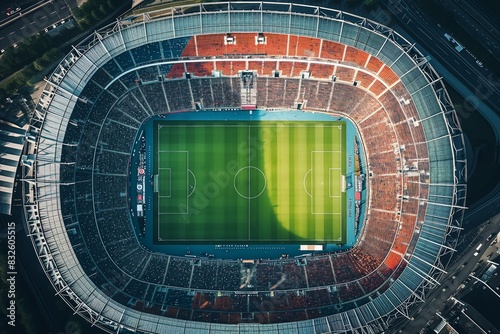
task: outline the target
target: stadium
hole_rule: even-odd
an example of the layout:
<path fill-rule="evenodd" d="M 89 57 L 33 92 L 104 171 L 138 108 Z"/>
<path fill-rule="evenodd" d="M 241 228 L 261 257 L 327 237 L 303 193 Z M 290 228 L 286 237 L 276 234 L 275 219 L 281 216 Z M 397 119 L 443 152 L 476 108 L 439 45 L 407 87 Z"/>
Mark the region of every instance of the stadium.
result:
<path fill-rule="evenodd" d="M 32 119 L 28 136 L 29 152 L 23 156 L 24 208 L 32 243 L 47 276 L 59 296 L 77 313 L 102 330 L 118 333 L 247 333 L 379 333 L 411 317 L 410 312 L 436 287 L 454 250 L 464 212 L 466 189 L 466 162 L 463 136 L 452 105 L 441 78 L 418 49 L 394 30 L 362 17 L 323 7 L 269 2 L 228 2 L 178 6 L 166 13 L 152 11 L 137 17 L 124 19 L 97 31 L 71 50 L 47 80 Z"/>

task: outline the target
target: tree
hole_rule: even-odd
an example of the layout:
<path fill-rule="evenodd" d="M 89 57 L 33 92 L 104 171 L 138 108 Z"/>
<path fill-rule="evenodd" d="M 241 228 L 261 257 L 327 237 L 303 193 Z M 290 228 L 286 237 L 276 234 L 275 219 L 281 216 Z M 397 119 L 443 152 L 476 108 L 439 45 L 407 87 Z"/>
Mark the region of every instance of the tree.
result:
<path fill-rule="evenodd" d="M 72 13 L 76 20 L 80 20 L 83 19 L 84 15 L 84 13 L 82 9 L 77 7 L 78 8 L 73 9 L 72 12 Z"/>
<path fill-rule="evenodd" d="M 61 53 L 59 49 L 57 48 L 52 48 L 46 52 L 42 57 L 43 58 L 48 61 L 51 62 L 61 56 Z"/>
<path fill-rule="evenodd" d="M 41 72 L 46 66 L 48 64 L 44 59 L 40 58 L 39 58 L 35 60 L 33 64 L 34 68 L 37 72 Z"/>
<path fill-rule="evenodd" d="M 354 7 L 360 4 L 361 2 L 361 0 L 346 0 L 346 5 L 349 7 Z"/>
<path fill-rule="evenodd" d="M 102 19 L 103 18 L 103 14 L 98 10 L 92 10 L 91 14 L 93 19 L 93 20 L 98 21 Z"/>
<path fill-rule="evenodd" d="M 121 4 L 121 0 L 108 0 L 108 2 L 109 8 L 114 9 L 120 5 Z"/>
<path fill-rule="evenodd" d="M 378 3 L 378 1 L 376 0 L 364 0 L 363 3 L 367 9 L 373 9 Z"/>
<path fill-rule="evenodd" d="M 103 13 L 105 16 L 108 13 L 109 9 L 109 8 L 106 3 L 103 2 L 99 7 L 99 11 Z"/>
<path fill-rule="evenodd" d="M 38 72 L 40 72 L 46 68 L 49 64 L 59 57 L 60 53 L 59 49 L 57 48 L 52 48 L 46 52 L 40 57 L 35 60 L 33 64 L 34 69 Z"/>
<path fill-rule="evenodd" d="M 22 70 L 17 73 L 16 78 L 17 83 L 21 86 L 26 85 L 31 78 L 37 73 L 33 65 L 31 64 L 25 66 Z"/>

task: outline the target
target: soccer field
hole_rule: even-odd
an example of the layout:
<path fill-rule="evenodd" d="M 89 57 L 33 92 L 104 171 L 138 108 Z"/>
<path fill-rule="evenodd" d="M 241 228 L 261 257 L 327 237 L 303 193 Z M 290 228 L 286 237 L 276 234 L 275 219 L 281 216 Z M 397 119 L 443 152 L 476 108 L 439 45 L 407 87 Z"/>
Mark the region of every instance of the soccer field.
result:
<path fill-rule="evenodd" d="M 329 121 L 314 122 L 274 121 L 157 121 L 154 126 L 154 242 L 189 243 L 341 243 L 345 241 L 345 159 L 345 123 Z"/>

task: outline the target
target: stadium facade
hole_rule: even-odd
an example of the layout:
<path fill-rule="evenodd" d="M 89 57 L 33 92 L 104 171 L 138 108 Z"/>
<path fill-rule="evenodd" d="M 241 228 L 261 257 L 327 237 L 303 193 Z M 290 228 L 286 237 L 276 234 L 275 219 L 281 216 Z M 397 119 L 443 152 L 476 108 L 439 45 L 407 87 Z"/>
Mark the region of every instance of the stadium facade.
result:
<path fill-rule="evenodd" d="M 32 243 L 47 276 L 59 296 L 76 312 L 94 325 L 110 332 L 167 333 L 250 332 L 274 333 L 381 332 L 410 316 L 410 308 L 426 300 L 427 292 L 437 287 L 455 246 L 464 212 L 466 189 L 466 166 L 463 136 L 444 84 L 420 50 L 392 29 L 367 19 L 328 8 L 281 3 L 235 2 L 177 7 L 166 16 L 154 11 L 133 20 L 123 20 L 99 30 L 72 50 L 49 78 L 34 113 L 29 132 L 37 141 L 28 143 L 33 163 L 24 165 L 24 209 Z M 239 261 L 185 258 L 151 253 L 140 247 L 131 226 L 126 194 L 127 180 L 125 171 L 139 124 L 156 113 L 195 109 L 197 102 L 205 101 L 204 109 L 240 108 L 255 97 L 257 107 L 265 109 L 297 109 L 335 113 L 351 119 L 356 124 L 367 153 L 370 195 L 365 224 L 358 244 L 351 251 L 340 254 L 320 254 L 303 260 L 271 261 L 244 265 Z M 245 96 L 238 69 L 258 71 L 256 92 Z M 242 270 L 255 270 L 255 289 L 238 289 Z M 202 56 L 203 45 L 227 44 L 236 43 Z M 270 285 L 286 276 L 286 284 L 274 290 Z M 280 101 L 272 94 L 280 90 L 286 92 Z M 214 98 L 217 86 L 221 98 Z"/>

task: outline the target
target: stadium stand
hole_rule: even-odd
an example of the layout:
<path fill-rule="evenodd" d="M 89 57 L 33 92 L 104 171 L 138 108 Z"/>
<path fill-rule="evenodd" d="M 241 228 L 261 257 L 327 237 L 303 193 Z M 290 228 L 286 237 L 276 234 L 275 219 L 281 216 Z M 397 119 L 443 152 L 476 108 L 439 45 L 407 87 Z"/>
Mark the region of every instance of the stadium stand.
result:
<path fill-rule="evenodd" d="M 94 75 L 92 78 L 92 82 L 93 81 L 98 85 L 101 87 L 106 87 L 106 86 L 112 79 L 112 77 L 103 69 L 105 68 L 100 68 Z"/>
<path fill-rule="evenodd" d="M 184 63 L 177 63 L 173 65 L 170 70 L 166 76 L 166 78 L 171 79 L 179 78 L 183 78 L 185 75 L 185 74 L 187 71 Z"/>
<path fill-rule="evenodd" d="M 292 72 L 293 66 L 293 62 L 285 61 L 278 61 L 278 67 L 280 72 L 279 73 L 284 76 L 286 77 L 290 77 Z"/>
<path fill-rule="evenodd" d="M 326 82 L 307 80 L 302 80 L 301 88 L 301 92 L 299 94 L 300 100 L 307 101 L 306 106 L 307 109 L 325 111 L 327 111 L 328 107 L 329 97 L 331 94 L 333 86 L 333 82 Z"/>
<path fill-rule="evenodd" d="M 214 69 L 214 66 L 212 62 L 189 62 L 186 64 L 187 72 L 191 73 L 196 76 L 199 77 L 211 76 Z"/>
<path fill-rule="evenodd" d="M 352 62 L 356 64 L 356 65 L 360 67 L 364 67 L 366 64 L 369 54 L 353 47 L 347 46 L 345 52 L 345 54 L 343 60 L 346 62 Z"/>
<path fill-rule="evenodd" d="M 166 39 L 161 41 L 160 43 L 163 54 L 163 59 L 168 59 L 177 58 L 181 56 L 183 51 L 186 47 L 190 39 L 190 37 L 177 37 L 179 38 Z"/>
<path fill-rule="evenodd" d="M 336 112 L 345 114 L 349 114 L 358 110 L 355 108 L 353 111 L 353 106 L 358 104 L 365 96 L 367 92 L 357 89 L 353 89 L 352 85 L 348 85 L 338 82 L 340 83 L 335 82 L 333 86 L 333 91 L 328 109 L 328 110 L 332 112 Z M 370 115 L 363 114 L 364 119 Z"/>
<path fill-rule="evenodd" d="M 330 65 L 323 64 L 311 63 L 309 67 L 309 71 L 310 71 L 312 77 L 322 79 L 329 79 L 332 77 L 334 68 Z"/>
<path fill-rule="evenodd" d="M 296 52 L 295 54 L 289 53 L 289 56 L 308 57 L 318 57 L 320 53 L 320 48 L 321 40 L 316 38 L 312 38 L 301 36 L 299 36 L 298 39 L 297 43 Z"/>
<path fill-rule="evenodd" d="M 256 61 L 248 61 L 248 66 L 245 65 L 242 69 L 243 70 L 248 70 L 257 72 L 257 75 L 264 75 L 263 72 L 263 64 L 268 62 Z M 271 75 L 271 72 L 270 72 L 266 75 Z M 233 75 L 238 75 L 237 72 Z M 271 66 L 271 64 L 268 65 Z"/>
<path fill-rule="evenodd" d="M 287 56 L 288 42 L 288 35 L 284 34 L 278 34 L 266 33 L 265 38 L 267 39 L 265 48 L 265 52 L 267 55 L 278 56 Z"/>
<path fill-rule="evenodd" d="M 343 60 L 346 46 L 332 41 L 325 40 L 323 43 L 323 46 L 321 50 L 321 58 L 324 58 L 334 60 Z"/>
<path fill-rule="evenodd" d="M 137 75 L 141 82 L 142 83 L 154 81 L 157 81 L 159 73 L 158 72 L 157 66 L 151 66 L 149 67 L 141 68 L 137 70 Z"/>
<path fill-rule="evenodd" d="M 307 63 L 306 63 L 299 61 L 295 61 L 292 65 L 292 69 L 291 76 L 294 77 L 299 77 L 303 74 L 301 73 L 307 70 Z"/>
<path fill-rule="evenodd" d="M 186 92 L 189 92 L 189 88 L 187 80 L 181 80 L 171 80 L 163 82 L 164 90 L 169 93 L 168 104 L 169 102 L 169 109 L 172 111 L 189 110 L 193 109 L 192 102 L 190 94 L 186 94 Z"/>
<path fill-rule="evenodd" d="M 359 69 L 356 74 L 356 76 L 354 80 L 358 83 L 358 86 L 362 87 L 366 89 L 366 88 L 370 87 L 370 86 L 374 80 L 376 80 L 372 75 L 363 71 L 359 71 Z"/>
<path fill-rule="evenodd" d="M 262 71 L 261 75 L 264 75 L 269 76 L 273 75 L 273 70 L 274 72 L 277 68 L 277 62 L 273 61 L 264 61 L 262 65 Z M 248 67 L 251 69 L 252 69 L 250 66 Z"/>
<path fill-rule="evenodd" d="M 156 43 L 151 43 L 132 49 L 131 52 L 132 57 L 135 61 L 136 64 L 141 64 L 150 63 L 154 61 L 162 59 L 162 56 L 160 46 L 158 42 L 154 42 Z"/>
<path fill-rule="evenodd" d="M 221 72 L 222 75 L 227 76 L 231 76 L 231 75 L 233 71 L 232 66 L 232 62 L 230 61 L 217 61 L 215 65 L 215 69 Z"/>
<path fill-rule="evenodd" d="M 110 59 L 107 63 L 102 66 L 104 67 L 102 67 L 107 74 L 112 78 L 114 78 L 118 76 L 122 73 L 122 71 L 115 61 L 115 59 Z M 96 75 L 98 75 L 97 72 Z"/>
<path fill-rule="evenodd" d="M 165 278 L 165 285 L 175 286 L 188 287 L 189 285 L 190 278 L 193 267 L 190 262 L 185 260 L 173 257 L 170 257 L 170 260 L 168 266 L 167 272 Z"/>
<path fill-rule="evenodd" d="M 163 89 L 159 83 L 154 83 L 147 85 L 143 85 L 138 88 L 143 96 L 147 97 L 146 99 L 150 108 L 155 114 L 159 114 L 163 113 L 168 112 L 168 107 L 166 98 Z"/>
<path fill-rule="evenodd" d="M 125 71 L 131 69 L 135 67 L 135 63 L 131 54 L 128 50 L 116 56 L 114 59 L 122 71 Z"/>
<path fill-rule="evenodd" d="M 366 63 L 366 68 L 374 73 L 378 74 L 378 73 L 383 66 L 384 64 L 381 60 L 376 57 L 372 55 L 369 58 L 367 65 Z"/>
<path fill-rule="evenodd" d="M 117 80 L 112 83 L 111 84 L 108 88 L 109 93 L 113 95 L 115 97 L 120 97 L 127 93 L 127 89 L 128 90 L 124 83 L 120 80 Z"/>
<path fill-rule="evenodd" d="M 374 95 L 378 97 L 381 94 L 386 90 L 386 88 L 385 84 L 378 80 L 374 80 L 370 86 L 369 89 Z M 390 108 L 389 106 L 386 107 Z"/>
<path fill-rule="evenodd" d="M 128 116 L 141 122 L 148 117 L 148 114 L 138 100 L 137 101 L 136 95 L 129 94 L 120 99 L 116 104 L 114 108 L 119 109 L 123 113 Z"/>
<path fill-rule="evenodd" d="M 212 85 L 212 78 L 205 78 L 203 79 L 191 79 L 191 87 L 193 95 L 194 103 L 199 102 L 203 108 L 208 109 L 214 108 L 215 106 L 214 102 L 214 98 L 211 87 Z"/>
<path fill-rule="evenodd" d="M 214 263 L 214 261 L 205 261 L 201 260 L 199 265 L 195 265 L 193 270 L 193 274 L 190 288 L 205 289 L 211 289 L 216 286 L 217 278 L 217 274 L 218 268 L 217 263 Z"/>
<path fill-rule="evenodd" d="M 319 286 L 324 286 L 331 285 L 335 283 L 334 279 L 333 274 L 332 264 L 329 257 L 322 257 L 318 258 L 309 260 L 305 269 L 307 273 L 308 280 L 308 284 L 310 287 Z"/>
<path fill-rule="evenodd" d="M 237 76 L 239 73 L 239 71 L 242 71 L 247 69 L 247 65 L 246 62 L 242 61 L 232 61 L 231 64 L 231 76 Z"/>
<path fill-rule="evenodd" d="M 128 151 L 127 153 L 123 153 L 107 151 L 102 150 L 98 155 L 96 161 L 96 168 L 100 173 L 109 174 L 123 174 L 125 175 L 128 170 L 128 166 L 129 156 Z"/>
<path fill-rule="evenodd" d="M 354 69 L 342 66 L 336 66 L 336 69 L 334 74 L 337 78 L 339 80 L 346 82 L 353 82 L 355 73 Z"/>
<path fill-rule="evenodd" d="M 391 86 L 399 80 L 398 76 L 397 76 L 391 68 L 385 64 L 384 65 L 378 74 L 381 79 L 389 86 Z"/>

